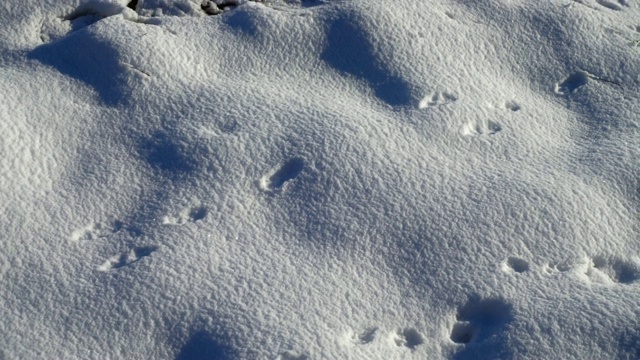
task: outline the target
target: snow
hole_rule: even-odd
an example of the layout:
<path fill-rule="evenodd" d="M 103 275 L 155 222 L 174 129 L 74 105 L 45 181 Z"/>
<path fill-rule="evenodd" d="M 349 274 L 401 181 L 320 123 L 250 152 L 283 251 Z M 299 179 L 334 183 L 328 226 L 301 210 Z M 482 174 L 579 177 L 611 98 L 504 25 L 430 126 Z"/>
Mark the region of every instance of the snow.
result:
<path fill-rule="evenodd" d="M 2 209 L 0 267 L 0 359 L 106 359 L 143 358 L 166 359 L 632 359 L 640 357 L 640 216 L 640 3 L 620 0 L 488 0 L 483 2 L 398 0 L 391 3 L 357 0 L 233 2 L 180 0 L 18 2 L 10 0 L 0 14 L 0 202 Z M 219 6 L 221 14 L 208 16 L 205 7 Z"/>

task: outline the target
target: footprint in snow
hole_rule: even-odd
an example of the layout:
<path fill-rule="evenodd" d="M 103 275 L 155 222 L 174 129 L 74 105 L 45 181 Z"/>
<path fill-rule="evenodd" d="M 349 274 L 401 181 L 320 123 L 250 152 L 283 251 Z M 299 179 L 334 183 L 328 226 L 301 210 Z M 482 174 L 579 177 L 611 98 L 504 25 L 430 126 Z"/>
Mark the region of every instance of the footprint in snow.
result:
<path fill-rule="evenodd" d="M 145 257 L 149 256 L 159 248 L 156 246 L 147 246 L 145 247 L 138 247 L 134 248 L 127 252 L 117 255 L 113 256 L 106 261 L 100 266 L 99 265 L 98 270 L 104 272 L 112 270 L 121 268 L 132 264 L 140 260 Z"/>
<path fill-rule="evenodd" d="M 372 343 L 375 339 L 378 332 L 378 327 L 371 327 L 369 328 L 361 329 L 360 333 L 352 330 L 347 331 L 343 336 L 342 340 L 344 344 L 353 345 L 364 345 Z"/>
<path fill-rule="evenodd" d="M 580 88 L 588 83 L 589 74 L 583 71 L 577 71 L 569 76 L 561 82 L 555 84 L 554 92 L 559 95 L 569 95 L 574 93 Z"/>
<path fill-rule="evenodd" d="M 358 334 L 354 334 L 353 339 L 352 339 L 355 344 L 367 344 L 373 342 L 378 331 L 378 327 L 371 327 L 373 328 L 369 328 Z"/>
<path fill-rule="evenodd" d="M 511 321 L 513 317 L 512 312 L 512 306 L 501 299 L 482 299 L 478 296 L 474 296 L 467 301 L 463 306 L 459 308 L 456 317 L 456 322 L 453 326 L 450 337 L 451 341 L 458 344 L 465 344 L 481 342 L 501 332 L 507 323 Z"/>
<path fill-rule="evenodd" d="M 514 256 L 508 258 L 503 262 L 502 267 L 503 271 L 510 273 L 522 273 L 528 271 L 530 268 L 529 263 L 525 260 Z"/>
<path fill-rule="evenodd" d="M 261 190 L 268 192 L 274 192 L 284 187 L 286 183 L 297 177 L 302 171 L 305 165 L 304 160 L 300 158 L 292 158 L 280 166 L 274 169 L 259 180 L 259 186 Z"/>
<path fill-rule="evenodd" d="M 494 135 L 502 130 L 502 126 L 498 123 L 494 121 L 489 120 L 483 121 L 474 121 L 469 122 L 462 127 L 461 132 L 462 136 L 468 136 L 472 137 L 479 136 Z"/>
<path fill-rule="evenodd" d="M 448 92 L 435 92 L 425 97 L 418 105 L 419 109 L 423 109 L 433 107 L 445 105 L 455 102 L 459 98 L 455 94 Z"/>
<path fill-rule="evenodd" d="M 202 220 L 207 216 L 209 211 L 207 207 L 202 205 L 186 208 L 178 214 L 173 216 L 169 215 L 165 216 L 162 221 L 162 224 L 167 225 L 183 225 L 189 223 L 194 223 L 198 221 Z"/>
<path fill-rule="evenodd" d="M 292 351 L 288 351 L 281 353 L 277 358 L 277 360 L 306 360 L 310 358 L 308 356 L 304 354 L 300 354 Z"/>
<path fill-rule="evenodd" d="M 86 226 L 75 230 L 70 234 L 70 239 L 75 242 L 94 240 L 111 236 L 123 230 L 127 231 L 131 236 L 136 237 L 140 235 L 140 231 L 134 227 L 126 226 L 124 222 L 119 220 L 115 220 L 110 222 L 98 222 L 89 224 Z"/>
<path fill-rule="evenodd" d="M 570 273 L 591 283 L 595 284 L 610 285 L 621 284 L 628 285 L 640 281 L 640 258 L 636 258 L 626 259 L 618 256 L 600 255 L 576 261 L 567 260 L 547 265 L 545 268 L 547 274 L 552 275 L 558 273 Z"/>
<path fill-rule="evenodd" d="M 515 112 L 519 111 L 521 108 L 520 104 L 515 101 L 512 100 L 510 101 L 505 102 L 504 107 L 506 109 Z"/>
<path fill-rule="evenodd" d="M 395 334 L 393 334 L 393 339 L 396 345 L 400 347 L 405 347 L 411 350 L 413 350 L 420 345 L 424 343 L 425 339 L 416 329 L 412 328 L 403 328 L 397 330 Z"/>
<path fill-rule="evenodd" d="M 586 265 L 586 269 L 584 273 L 591 282 L 602 284 L 630 284 L 639 280 L 640 280 L 640 261 L 636 260 L 626 260 L 618 257 L 608 256 L 597 256 L 590 259 Z"/>

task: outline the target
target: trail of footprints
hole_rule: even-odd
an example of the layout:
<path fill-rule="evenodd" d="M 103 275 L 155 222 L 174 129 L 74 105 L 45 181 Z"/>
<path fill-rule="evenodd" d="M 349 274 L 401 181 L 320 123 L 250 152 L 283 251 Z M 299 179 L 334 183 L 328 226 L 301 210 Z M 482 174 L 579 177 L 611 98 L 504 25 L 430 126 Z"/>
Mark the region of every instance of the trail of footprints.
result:
<path fill-rule="evenodd" d="M 119 220 L 115 220 L 108 222 L 102 223 L 98 222 L 89 224 L 84 227 L 75 230 L 71 233 L 70 238 L 73 242 L 89 241 L 108 237 L 121 231 L 124 227 L 124 223 Z"/>
<path fill-rule="evenodd" d="M 143 247 L 136 247 L 127 252 L 122 253 L 118 255 L 113 256 L 108 259 L 101 265 L 98 268 L 99 271 L 107 271 L 120 268 L 125 266 L 130 265 L 140 260 L 145 257 L 149 256 L 159 248 L 156 246 L 145 246 Z"/>
<path fill-rule="evenodd" d="M 126 224 L 120 220 L 115 220 L 104 222 L 96 222 L 75 230 L 70 235 L 71 241 L 78 243 L 108 238 L 126 230 L 130 236 L 135 238 L 141 236 L 142 232 L 135 227 Z M 269 172 L 258 181 L 259 188 L 266 192 L 272 193 L 280 191 L 285 187 L 286 183 L 294 179 L 303 171 L 305 164 L 303 158 L 293 157 Z M 132 248 L 120 254 L 115 255 L 109 258 L 98 267 L 98 271 L 108 271 L 121 268 L 132 264 L 150 255 L 157 250 L 158 246 L 143 246 Z M 209 209 L 203 205 L 187 207 L 175 214 L 167 215 L 162 218 L 162 225 L 185 225 L 191 223 L 196 223 L 205 219 L 209 213 Z"/>
<path fill-rule="evenodd" d="M 114 236 L 123 231 L 126 231 L 130 237 L 136 238 L 141 236 L 142 232 L 137 228 L 126 224 L 120 220 L 114 220 L 112 221 L 92 223 L 84 227 L 74 230 L 69 237 L 71 241 L 77 243 L 96 241 L 108 238 Z M 109 258 L 98 267 L 98 271 L 107 271 L 121 268 L 132 264 L 150 255 L 158 249 L 158 246 L 152 245 L 145 246 L 137 246 Z M 197 206 L 188 207 L 176 215 L 163 217 L 162 225 L 183 225 L 203 220 L 208 214 L 208 208 L 202 205 Z"/>
<path fill-rule="evenodd" d="M 406 348 L 410 350 L 414 350 L 425 342 L 424 336 L 414 328 L 411 327 L 397 328 L 386 333 L 386 335 L 377 327 L 368 327 L 357 333 L 350 332 L 346 335 L 347 343 L 358 346 L 363 345 L 367 345 L 372 343 L 379 338 L 386 340 L 391 344 L 400 347 Z"/>
<path fill-rule="evenodd" d="M 461 129 L 460 132 L 463 136 L 470 137 L 495 135 L 503 129 L 501 124 L 496 121 L 490 120 L 473 120 L 464 124 Z M 444 106 L 454 103 L 458 100 L 458 95 L 452 92 L 446 91 L 437 91 L 426 96 L 418 105 L 418 109 L 426 109 Z M 509 100 L 498 106 L 496 108 L 514 112 L 521 111 L 521 105 L 515 101 Z"/>
<path fill-rule="evenodd" d="M 457 307 L 455 315 L 455 320 L 450 326 L 449 341 L 459 346 L 458 350 L 462 350 L 466 346 L 481 343 L 504 332 L 514 319 L 514 307 L 504 299 L 499 297 L 482 297 L 478 295 L 471 295 L 463 304 Z M 405 348 L 412 352 L 426 342 L 426 338 L 417 330 L 411 327 L 398 328 L 385 334 L 377 327 L 368 327 L 357 333 L 350 332 L 346 334 L 348 344 L 355 346 L 366 346 L 377 340 L 387 341 L 390 345 Z M 504 261 L 506 266 L 517 273 L 527 272 L 530 268 L 528 262 L 520 258 L 511 257 Z M 283 360 L 306 360 L 310 358 L 307 354 L 290 350 L 279 354 L 276 359 Z M 637 281 L 638 268 L 634 269 Z"/>
<path fill-rule="evenodd" d="M 207 216 L 209 211 L 207 207 L 202 205 L 197 206 L 188 207 L 183 210 L 179 213 L 174 215 L 169 215 L 165 216 L 162 220 L 162 224 L 167 225 L 184 225 L 188 223 L 194 223 L 198 221 L 202 220 Z"/>
<path fill-rule="evenodd" d="M 640 281 L 640 259 L 636 258 L 625 259 L 618 256 L 607 256 L 599 255 L 571 262 L 567 261 L 550 264 L 545 264 L 542 268 L 545 273 L 549 275 L 560 273 L 568 273 L 573 274 L 591 283 L 609 285 L 621 284 L 626 285 Z M 517 274 L 526 272 L 532 269 L 528 261 L 518 257 L 508 257 L 502 264 L 502 270 L 508 273 Z"/>
<path fill-rule="evenodd" d="M 499 122 L 491 120 L 472 120 L 463 125 L 461 132 L 463 136 L 468 136 L 472 137 L 481 136 L 489 136 L 494 135 L 503 130 L 502 126 Z M 495 108 L 512 112 L 517 112 L 521 110 L 521 105 L 517 102 L 513 100 L 509 100 Z"/>
<path fill-rule="evenodd" d="M 578 275 L 590 283 L 608 285 L 622 284 L 627 285 L 637 282 L 640 278 L 640 259 L 637 258 L 627 259 L 615 256 L 594 256 L 575 263 L 563 262 L 554 264 L 550 264 L 545 267 L 545 271 L 549 274 L 569 272 Z"/>
<path fill-rule="evenodd" d="M 483 298 L 473 295 L 463 305 L 458 307 L 455 318 L 455 323 L 451 325 L 449 339 L 453 344 L 464 345 L 477 342 L 481 342 L 503 331 L 505 327 L 513 318 L 513 310 L 511 305 L 499 298 Z M 402 327 L 385 332 L 381 331 L 379 327 L 367 327 L 356 333 L 350 331 L 346 334 L 347 344 L 354 346 L 367 346 L 375 341 L 385 342 L 391 346 L 402 347 L 413 353 L 428 340 L 418 330 L 412 327 Z M 307 355 L 291 351 L 287 351 L 280 354 L 277 359 L 285 360 L 292 359 L 309 359 Z"/>
<path fill-rule="evenodd" d="M 458 96 L 451 92 L 444 91 L 442 92 L 438 91 L 431 94 L 424 98 L 418 105 L 419 109 L 423 109 L 450 104 L 458 100 Z"/>
<path fill-rule="evenodd" d="M 396 346 L 407 348 L 412 351 L 425 342 L 425 338 L 415 328 L 409 327 L 404 328 L 398 328 L 387 334 L 386 338 L 390 340 L 390 342 Z M 350 339 L 347 341 L 353 345 L 366 345 L 371 343 L 380 336 L 381 330 L 377 327 L 369 327 L 358 333 L 351 333 L 346 336 Z"/>
<path fill-rule="evenodd" d="M 474 294 L 464 304 L 458 307 L 455 317 L 455 322 L 451 325 L 449 339 L 453 343 L 463 346 L 475 343 L 480 343 L 503 332 L 508 325 L 514 318 L 513 306 L 501 298 L 483 298 Z M 611 256 L 596 256 L 585 261 L 573 263 L 564 262 L 552 266 L 546 265 L 542 268 L 548 273 L 574 271 L 587 277 L 591 282 L 603 284 L 630 284 L 640 280 L 640 259 L 623 260 L 619 257 Z M 405 347 L 412 351 L 425 342 L 425 338 L 415 328 L 399 328 L 388 336 L 396 346 Z M 530 271 L 532 267 L 527 260 L 514 256 L 505 259 L 502 264 L 503 271 L 513 274 L 521 274 Z M 373 327 L 362 330 L 362 332 L 348 335 L 352 344 L 357 345 L 367 345 L 379 337 L 379 328 Z"/>
<path fill-rule="evenodd" d="M 82 243 L 107 239 L 120 233 L 126 231 L 130 237 L 136 238 L 141 236 L 142 232 L 134 226 L 128 225 L 122 220 L 113 220 L 104 222 L 95 222 L 73 231 L 70 235 L 70 241 L 77 243 Z M 303 171 L 306 162 L 301 158 L 295 157 L 286 161 L 269 172 L 258 181 L 258 185 L 261 190 L 271 193 L 282 191 L 286 184 L 294 179 Z M 137 262 L 158 250 L 158 246 L 137 246 L 109 258 L 98 267 L 98 271 L 108 271 L 122 268 Z M 163 216 L 161 224 L 171 226 L 192 224 L 203 220 L 209 215 L 209 208 L 203 205 L 189 206 L 177 213 Z"/>

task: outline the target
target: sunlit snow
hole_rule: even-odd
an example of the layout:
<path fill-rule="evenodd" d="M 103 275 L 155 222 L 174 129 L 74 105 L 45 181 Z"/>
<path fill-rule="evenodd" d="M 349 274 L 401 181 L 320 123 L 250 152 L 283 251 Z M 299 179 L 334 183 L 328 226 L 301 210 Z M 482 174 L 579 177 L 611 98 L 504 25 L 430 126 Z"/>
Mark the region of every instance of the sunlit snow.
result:
<path fill-rule="evenodd" d="M 387 1 L 355 0 L 88 0 L 9 0 L 0 4 L 0 240 L 0 359 L 640 359 L 640 3 L 633 0 L 407 0 Z"/>

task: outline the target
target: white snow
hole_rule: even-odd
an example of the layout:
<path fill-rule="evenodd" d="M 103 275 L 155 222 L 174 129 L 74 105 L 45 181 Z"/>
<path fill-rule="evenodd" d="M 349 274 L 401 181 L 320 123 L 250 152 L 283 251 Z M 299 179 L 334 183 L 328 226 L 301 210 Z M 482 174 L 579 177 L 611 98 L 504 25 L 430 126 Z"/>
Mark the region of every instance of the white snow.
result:
<path fill-rule="evenodd" d="M 549 0 L 424 1 L 304 0 L 226 1 L 174 0 L 61 0 L 53 2 L 9 0 L 0 5 L 0 230 L 0 359 L 637 359 L 640 351 L 640 3 L 628 0 Z"/>

